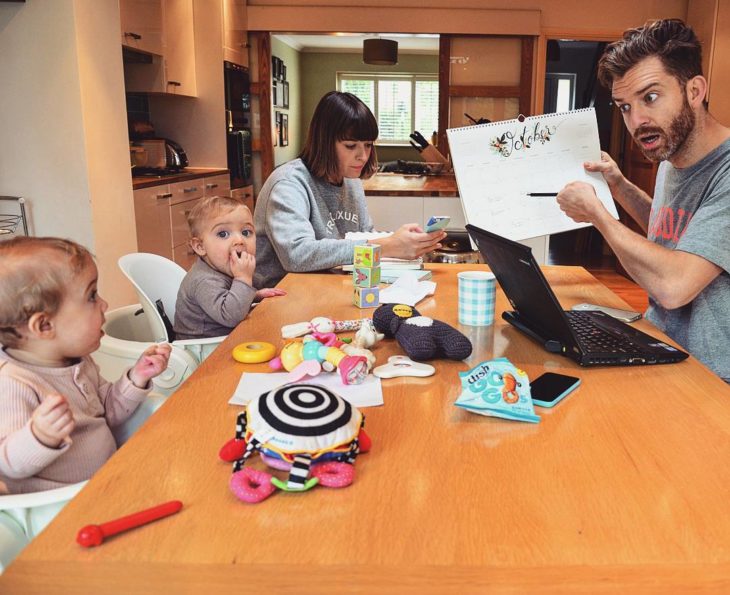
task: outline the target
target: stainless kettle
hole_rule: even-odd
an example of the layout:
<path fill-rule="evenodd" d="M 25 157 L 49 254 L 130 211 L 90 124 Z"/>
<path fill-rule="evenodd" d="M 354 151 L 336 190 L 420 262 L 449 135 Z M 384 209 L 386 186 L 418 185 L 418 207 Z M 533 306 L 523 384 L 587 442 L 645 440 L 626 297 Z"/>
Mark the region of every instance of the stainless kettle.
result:
<path fill-rule="evenodd" d="M 165 139 L 166 166 L 169 168 L 184 168 L 188 166 L 188 158 L 182 146 L 176 142 L 169 139 Z"/>

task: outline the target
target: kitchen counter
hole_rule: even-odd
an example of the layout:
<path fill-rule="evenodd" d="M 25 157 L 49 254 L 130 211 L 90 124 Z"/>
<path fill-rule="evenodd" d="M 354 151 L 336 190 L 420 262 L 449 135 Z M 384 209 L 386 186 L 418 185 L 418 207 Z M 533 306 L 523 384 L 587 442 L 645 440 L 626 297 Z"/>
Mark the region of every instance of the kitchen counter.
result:
<path fill-rule="evenodd" d="M 187 168 L 175 174 L 156 176 L 143 176 L 135 177 L 133 174 L 133 189 L 136 190 L 161 185 L 190 180 L 200 177 L 224 174 L 229 173 L 229 170 L 224 168 Z"/>
<path fill-rule="evenodd" d="M 410 175 L 390 173 L 378 173 L 367 180 L 362 180 L 366 196 L 375 196 L 452 197 L 458 196 L 457 184 L 453 174 L 432 175 Z"/>

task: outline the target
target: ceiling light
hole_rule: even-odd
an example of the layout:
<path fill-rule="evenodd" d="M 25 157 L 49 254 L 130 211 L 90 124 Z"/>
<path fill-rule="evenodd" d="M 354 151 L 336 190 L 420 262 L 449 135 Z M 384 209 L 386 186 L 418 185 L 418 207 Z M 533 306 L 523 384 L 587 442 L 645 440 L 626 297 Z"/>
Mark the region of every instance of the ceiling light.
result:
<path fill-rule="evenodd" d="M 378 65 L 395 65 L 398 61 L 398 42 L 392 40 L 380 38 L 364 39 L 363 46 L 363 62 L 367 64 Z"/>

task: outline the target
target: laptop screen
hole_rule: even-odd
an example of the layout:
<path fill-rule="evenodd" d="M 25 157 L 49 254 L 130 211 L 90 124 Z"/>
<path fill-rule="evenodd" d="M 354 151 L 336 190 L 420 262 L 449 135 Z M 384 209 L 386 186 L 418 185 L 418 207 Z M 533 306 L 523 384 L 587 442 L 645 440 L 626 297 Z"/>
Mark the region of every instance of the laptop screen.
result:
<path fill-rule="evenodd" d="M 526 323 L 545 340 L 556 340 L 567 346 L 574 346 L 576 342 L 562 308 L 546 280 L 529 247 L 502 237 L 472 225 L 465 226 L 477 245 L 484 259 L 494 274 L 512 306 L 524 323 Z"/>

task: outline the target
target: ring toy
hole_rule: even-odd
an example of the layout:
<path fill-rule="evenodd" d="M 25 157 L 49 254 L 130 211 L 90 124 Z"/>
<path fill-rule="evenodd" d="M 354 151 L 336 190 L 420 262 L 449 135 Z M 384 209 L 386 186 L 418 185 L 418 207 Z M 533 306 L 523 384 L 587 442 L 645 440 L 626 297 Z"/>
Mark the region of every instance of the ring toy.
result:
<path fill-rule="evenodd" d="M 242 363 L 248 363 L 253 364 L 266 362 L 272 359 L 276 353 L 276 349 L 273 344 L 266 342 L 246 342 L 238 345 L 232 350 L 232 355 L 235 360 Z"/>
<path fill-rule="evenodd" d="M 271 482 L 272 476 L 266 472 L 250 468 L 243 468 L 231 476 L 229 484 L 231 490 L 236 497 L 245 502 L 250 503 L 257 503 L 262 501 L 269 497 L 275 491 L 275 487 Z"/>
<path fill-rule="evenodd" d="M 312 476 L 318 478 L 321 485 L 326 487 L 337 488 L 347 487 L 354 481 L 354 466 L 343 462 L 330 461 L 319 464 L 313 466 L 311 470 Z"/>

